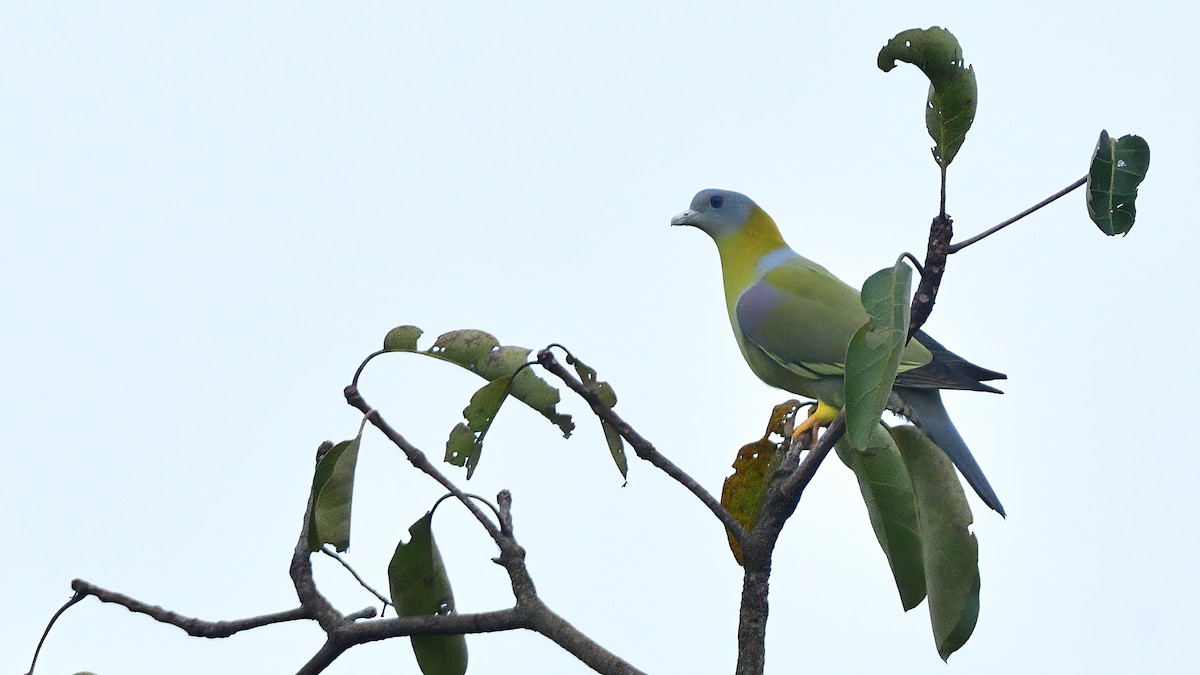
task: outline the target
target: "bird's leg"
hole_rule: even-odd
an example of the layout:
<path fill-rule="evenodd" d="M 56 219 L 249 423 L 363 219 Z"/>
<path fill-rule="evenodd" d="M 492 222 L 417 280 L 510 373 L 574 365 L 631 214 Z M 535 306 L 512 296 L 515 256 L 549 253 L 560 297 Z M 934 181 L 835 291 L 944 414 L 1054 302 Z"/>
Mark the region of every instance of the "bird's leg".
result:
<path fill-rule="evenodd" d="M 831 424 L 838 415 L 839 410 L 822 402 L 818 402 L 817 404 L 811 407 L 808 417 L 799 425 L 794 430 L 792 436 L 792 441 L 795 442 L 804 433 L 809 431 L 812 435 L 812 440 L 815 441 L 818 430 L 822 427 Z"/>

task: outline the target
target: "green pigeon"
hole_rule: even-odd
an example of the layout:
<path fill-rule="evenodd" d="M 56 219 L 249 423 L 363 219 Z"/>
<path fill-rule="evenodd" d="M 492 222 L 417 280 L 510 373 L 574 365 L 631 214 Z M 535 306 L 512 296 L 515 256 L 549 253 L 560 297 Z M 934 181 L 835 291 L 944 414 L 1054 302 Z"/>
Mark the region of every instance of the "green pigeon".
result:
<path fill-rule="evenodd" d="M 672 225 L 696 226 L 714 239 L 720 256 L 728 314 L 738 344 L 751 370 L 768 385 L 819 401 L 815 416 L 822 416 L 827 423 L 845 403 L 844 376 L 847 346 L 854 333 L 869 320 L 858 291 L 822 267 L 796 253 L 783 239 L 773 219 L 745 194 L 712 188 L 697 193 L 688 210 L 672 218 Z M 1002 393 L 983 381 L 1005 379 L 1006 375 L 974 365 L 951 352 L 920 330 L 905 348 L 888 408 L 912 421 L 949 457 L 986 505 L 1004 516 L 1002 504 L 952 422 L 941 400 L 940 389 L 957 389 Z"/>

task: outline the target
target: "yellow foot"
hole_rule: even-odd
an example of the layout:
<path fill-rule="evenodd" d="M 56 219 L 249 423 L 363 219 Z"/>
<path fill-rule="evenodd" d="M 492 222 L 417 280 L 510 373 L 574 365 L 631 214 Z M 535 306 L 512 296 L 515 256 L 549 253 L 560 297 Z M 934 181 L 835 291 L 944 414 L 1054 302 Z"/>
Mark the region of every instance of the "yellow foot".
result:
<path fill-rule="evenodd" d="M 835 420 L 840 410 L 819 401 L 815 406 L 811 407 L 808 417 L 799 425 L 794 430 L 792 436 L 792 441 L 795 442 L 804 432 L 811 432 L 814 441 L 817 432 L 822 426 L 827 426 Z"/>

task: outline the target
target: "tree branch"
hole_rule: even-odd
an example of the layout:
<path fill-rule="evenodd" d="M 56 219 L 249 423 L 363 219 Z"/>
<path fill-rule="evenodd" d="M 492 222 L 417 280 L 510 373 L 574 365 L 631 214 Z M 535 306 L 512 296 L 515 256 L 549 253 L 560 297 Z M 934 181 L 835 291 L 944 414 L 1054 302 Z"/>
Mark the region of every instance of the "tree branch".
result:
<path fill-rule="evenodd" d="M 159 622 L 175 626 L 192 636 L 214 639 L 228 637 L 243 631 L 274 624 L 313 618 L 304 606 L 289 610 L 242 619 L 210 621 L 185 616 L 156 605 L 151 605 L 123 594 L 105 589 L 80 579 L 74 579 L 71 584 L 72 589 L 81 594 L 95 597 L 102 602 L 120 605 L 132 612 L 145 615 Z"/>
<path fill-rule="evenodd" d="M 692 493 L 716 516 L 741 546 L 745 538 L 745 531 L 740 524 L 721 504 L 718 500 L 694 479 L 658 451 L 653 444 L 643 437 L 609 407 L 602 402 L 597 395 L 585 388 L 582 382 L 571 374 L 554 356 L 548 348 L 538 352 L 538 363 L 561 380 L 589 404 L 593 411 L 599 418 L 612 425 L 634 450 L 637 456 L 657 467 Z"/>

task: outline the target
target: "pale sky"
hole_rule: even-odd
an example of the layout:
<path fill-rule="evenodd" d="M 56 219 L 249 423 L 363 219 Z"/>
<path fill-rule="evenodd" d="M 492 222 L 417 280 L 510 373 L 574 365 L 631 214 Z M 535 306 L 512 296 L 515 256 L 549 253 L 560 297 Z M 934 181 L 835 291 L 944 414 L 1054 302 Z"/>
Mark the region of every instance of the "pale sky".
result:
<path fill-rule="evenodd" d="M 702 187 L 739 189 L 774 216 L 793 247 L 856 284 L 906 250 L 921 253 L 937 201 L 937 173 L 922 122 L 926 80 L 909 65 L 885 75 L 875 68 L 876 51 L 899 30 L 942 24 L 956 33 L 977 73 L 981 100 L 976 122 L 951 170 L 949 208 L 962 238 L 992 225 L 1084 175 L 1098 132 L 1143 134 L 1153 151 L 1132 234 L 1109 240 L 1088 221 L 1081 192 L 953 258 L 928 331 L 960 355 L 1009 375 L 1004 395 L 947 394 L 947 406 L 1010 514 L 1004 521 L 971 496 L 980 548 L 983 605 L 973 639 L 944 666 L 935 652 L 925 605 L 904 614 L 851 473 L 833 457 L 822 468 L 785 531 L 775 560 L 768 641 L 769 673 L 1200 672 L 1194 436 L 1196 207 L 1195 11 L 1180 3 L 821 3 L 227 3 L 0 4 L 1 280 L 0 435 L 8 446 L 0 508 L 9 522 L 0 672 L 24 672 L 39 635 L 75 576 L 202 619 L 232 619 L 295 606 L 287 571 L 319 441 L 352 437 L 360 420 L 341 395 L 356 366 L 395 324 L 419 324 L 431 338 L 452 328 L 481 328 L 525 348 L 564 342 L 617 389 L 619 413 L 715 493 L 740 445 L 757 438 L 773 404 L 790 397 L 757 382 L 738 354 L 724 311 L 715 247 L 702 233 L 667 226 Z M 513 490 L 516 532 L 545 601 L 599 642 L 649 673 L 732 673 L 741 574 L 712 515 L 651 466 L 633 459 L 627 488 L 609 460 L 598 425 L 578 398 L 564 397 L 579 429 L 569 442 L 534 412 L 505 406 L 469 491 Z M 44 651 L 38 673 L 293 673 L 322 643 L 319 629 L 299 622 L 207 642 L 90 598 L 61 618 Z M 350 560 L 380 588 L 393 546 L 441 493 L 377 433 L 364 439 Z M 371 364 L 362 392 L 407 437 L 436 457 L 480 380 L 449 366 L 398 354 Z M 434 522 L 461 612 L 509 607 L 512 595 L 490 539 L 450 503 Z M 470 636 L 471 674 L 582 673 L 585 667 L 537 634 Z M 406 640 L 354 648 L 328 672 L 417 672 Z M 374 603 L 338 569 L 318 560 L 318 582 L 346 613 Z"/>

